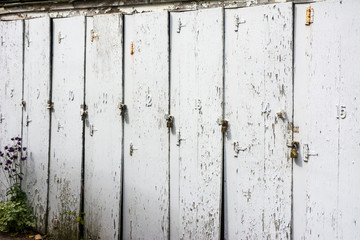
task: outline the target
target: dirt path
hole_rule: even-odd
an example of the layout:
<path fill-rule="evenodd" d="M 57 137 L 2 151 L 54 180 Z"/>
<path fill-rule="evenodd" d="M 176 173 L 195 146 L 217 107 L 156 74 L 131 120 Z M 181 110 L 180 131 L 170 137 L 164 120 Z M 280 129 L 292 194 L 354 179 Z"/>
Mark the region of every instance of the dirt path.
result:
<path fill-rule="evenodd" d="M 16 236 L 11 236 L 14 234 L 8 233 L 0 232 L 0 240 L 30 240 L 34 240 L 37 233 L 30 232 L 28 233 L 17 234 Z M 43 238 L 43 240 L 45 240 L 48 238 Z"/>

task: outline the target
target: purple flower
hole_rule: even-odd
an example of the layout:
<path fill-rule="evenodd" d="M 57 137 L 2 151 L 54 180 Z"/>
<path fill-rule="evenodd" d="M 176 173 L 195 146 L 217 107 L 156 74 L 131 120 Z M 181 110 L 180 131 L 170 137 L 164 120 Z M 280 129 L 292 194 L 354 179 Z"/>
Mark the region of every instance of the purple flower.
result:
<path fill-rule="evenodd" d="M 5 171 L 9 169 L 8 168 L 6 165 L 4 168 Z"/>
<path fill-rule="evenodd" d="M 25 156 L 20 159 L 23 161 L 24 161 L 28 158 Z"/>
<path fill-rule="evenodd" d="M 4 155 L 4 153 L 0 152 L 0 157 L 3 157 Z"/>
<path fill-rule="evenodd" d="M 12 147 L 10 147 L 9 152 L 14 152 L 14 148 Z"/>
<path fill-rule="evenodd" d="M 25 147 L 23 147 L 23 151 L 26 151 L 28 149 Z"/>
<path fill-rule="evenodd" d="M 8 148 L 8 146 L 4 146 L 6 147 L 3 149 L 7 150 Z"/>
<path fill-rule="evenodd" d="M 19 145 L 21 145 L 21 142 L 16 143 Z"/>
<path fill-rule="evenodd" d="M 21 147 L 18 147 L 18 151 L 21 151 Z"/>
<path fill-rule="evenodd" d="M 20 141 L 23 139 L 19 137 L 18 136 L 17 140 Z"/>
<path fill-rule="evenodd" d="M 7 163 L 5 164 L 9 165 L 13 163 L 12 162 L 11 160 L 7 160 Z"/>
<path fill-rule="evenodd" d="M 14 139 L 16 138 L 11 138 L 12 141 L 16 140 Z"/>
<path fill-rule="evenodd" d="M 12 172 L 16 172 L 16 169 L 12 169 Z"/>
<path fill-rule="evenodd" d="M 0 162 L 0 166 L 4 165 L 2 164 L 4 163 Z"/>

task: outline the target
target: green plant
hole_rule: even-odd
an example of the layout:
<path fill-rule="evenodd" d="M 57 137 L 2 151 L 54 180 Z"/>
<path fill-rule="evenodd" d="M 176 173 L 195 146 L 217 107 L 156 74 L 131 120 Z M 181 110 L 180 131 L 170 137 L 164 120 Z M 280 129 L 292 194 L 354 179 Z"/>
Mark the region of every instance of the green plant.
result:
<path fill-rule="evenodd" d="M 21 170 L 21 162 L 27 159 L 26 147 L 22 147 L 22 139 L 18 137 L 11 138 L 12 143 L 9 145 L 4 147 L 4 152 L 0 151 L 0 167 L 4 177 L 5 182 L 1 182 L 3 186 L 7 187 L 6 194 L 9 200 L 0 203 L 0 231 L 20 232 L 27 228 L 31 228 L 35 227 L 35 220 L 27 203 L 26 193 L 21 188 L 21 182 L 23 178 L 23 174 Z"/>
<path fill-rule="evenodd" d="M 31 228 L 35 227 L 34 219 L 26 202 L 24 201 L 14 201 L 11 200 L 0 203 L 0 231 L 20 232 L 27 228 Z"/>

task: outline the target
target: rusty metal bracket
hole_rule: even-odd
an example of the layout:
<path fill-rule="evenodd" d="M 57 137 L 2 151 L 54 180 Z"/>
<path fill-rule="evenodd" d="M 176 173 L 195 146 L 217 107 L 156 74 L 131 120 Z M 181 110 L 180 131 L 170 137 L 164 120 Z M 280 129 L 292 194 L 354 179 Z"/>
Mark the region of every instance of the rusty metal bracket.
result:
<path fill-rule="evenodd" d="M 304 24 L 308 25 L 312 24 L 314 21 L 314 9 L 312 7 L 308 7 L 306 10 L 306 23 Z"/>
<path fill-rule="evenodd" d="M 174 117 L 172 115 L 166 114 L 165 117 L 167 124 L 167 128 L 172 128 L 174 120 Z"/>
<path fill-rule="evenodd" d="M 80 113 L 82 121 L 83 120 L 85 120 L 88 115 L 88 109 L 87 105 L 83 105 L 83 103 L 80 107 L 81 109 Z"/>
<path fill-rule="evenodd" d="M 94 40 L 95 39 L 99 39 L 99 35 L 96 33 L 95 33 L 93 29 L 90 31 L 90 39 L 92 43 Z"/>
<path fill-rule="evenodd" d="M 47 102 L 47 109 L 52 110 L 54 109 L 54 103 L 49 100 Z"/>

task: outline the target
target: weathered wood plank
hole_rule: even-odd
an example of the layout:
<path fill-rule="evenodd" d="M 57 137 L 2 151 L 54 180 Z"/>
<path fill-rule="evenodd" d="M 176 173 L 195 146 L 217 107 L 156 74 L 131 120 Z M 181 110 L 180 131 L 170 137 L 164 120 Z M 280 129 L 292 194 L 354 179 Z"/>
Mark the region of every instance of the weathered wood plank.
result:
<path fill-rule="evenodd" d="M 286 146 L 287 139 L 292 137 L 288 128 L 292 115 L 292 4 L 279 4 L 248 8 L 226 10 L 225 41 L 225 116 L 229 121 L 229 128 L 225 142 L 225 239 L 240 239 L 251 238 L 266 239 L 289 238 L 290 234 L 291 210 L 291 162 L 288 157 L 288 150 Z M 281 111 L 285 112 L 283 119 L 279 118 L 277 113 Z"/>
<path fill-rule="evenodd" d="M 168 112 L 169 99 L 168 84 L 168 16 L 167 12 L 157 12 L 131 15 L 125 17 L 125 71 L 125 101 L 128 110 L 125 123 L 124 132 L 124 191 L 123 214 L 124 222 L 122 235 L 124 239 L 168 239 L 169 211 L 169 194 L 168 131 L 164 115 Z"/>
<path fill-rule="evenodd" d="M 28 158 L 24 165 L 24 175 L 23 189 L 27 194 L 28 200 L 33 209 L 34 214 L 37 222 L 37 229 L 42 232 L 45 232 L 46 220 L 48 168 L 50 114 L 47 108 L 47 101 L 49 100 L 50 86 L 50 18 L 40 18 L 25 21 L 25 37 L 24 88 L 24 99 L 26 103 L 23 116 L 23 144 L 28 147 Z"/>
<path fill-rule="evenodd" d="M 12 137 L 21 136 L 21 126 L 22 110 L 20 105 L 22 98 L 23 66 L 23 21 L 5 21 L 0 23 L 0 143 L 1 151 L 4 151 L 5 145 L 10 144 L 10 140 Z M 10 187 L 6 180 L 3 169 L 0 169 L 0 201 L 5 199 L 6 188 Z"/>
<path fill-rule="evenodd" d="M 85 30 L 84 17 L 73 17 L 75 18 L 57 19 L 53 19 L 53 55 L 52 100 L 54 103 L 54 110 L 52 114 L 51 133 L 51 150 L 49 186 L 49 227 L 48 231 L 59 239 L 78 239 L 78 225 L 76 219 L 80 212 L 81 171 L 82 153 L 82 132 L 83 124 L 80 114 L 80 107 L 84 101 L 84 50 Z M 65 212 L 71 212 L 71 214 L 65 214 Z"/>
<path fill-rule="evenodd" d="M 85 239 L 118 239 L 119 233 L 121 182 L 121 157 L 122 153 L 121 149 L 122 139 L 122 119 L 118 105 L 122 100 L 122 15 L 118 14 L 112 15 L 101 15 L 87 18 L 86 89 L 86 103 L 88 106 L 88 118 L 86 122 L 85 139 L 85 230 Z"/>
<path fill-rule="evenodd" d="M 170 139 L 171 189 L 171 239 L 220 239 L 220 218 L 222 167 L 222 139 L 221 126 L 216 122 L 222 118 L 223 82 L 223 9 L 217 8 L 215 9 L 176 13 L 171 13 L 171 98 L 171 113 L 175 118 L 175 122 Z"/>

